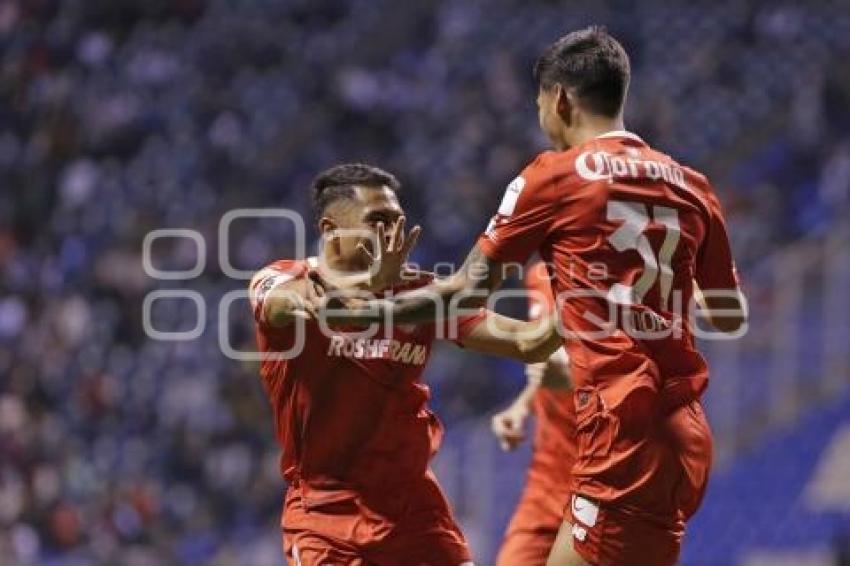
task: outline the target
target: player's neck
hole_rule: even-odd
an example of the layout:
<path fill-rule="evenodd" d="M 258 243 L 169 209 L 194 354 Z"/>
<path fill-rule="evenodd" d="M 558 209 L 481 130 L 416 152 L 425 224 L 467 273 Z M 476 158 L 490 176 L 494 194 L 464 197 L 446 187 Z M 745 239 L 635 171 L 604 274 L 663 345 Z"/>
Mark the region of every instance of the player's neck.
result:
<path fill-rule="evenodd" d="M 565 132 L 565 137 L 568 147 L 575 147 L 609 132 L 614 131 L 621 131 L 625 129 L 623 118 L 619 116 L 612 118 L 589 115 L 584 115 L 580 124 L 573 128 L 569 132 Z"/>

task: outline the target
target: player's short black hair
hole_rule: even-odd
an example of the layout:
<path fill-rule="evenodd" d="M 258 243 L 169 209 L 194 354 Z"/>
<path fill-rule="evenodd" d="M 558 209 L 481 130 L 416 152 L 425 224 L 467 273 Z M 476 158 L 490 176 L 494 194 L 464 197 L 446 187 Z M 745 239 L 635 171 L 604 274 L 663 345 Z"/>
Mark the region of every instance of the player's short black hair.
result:
<path fill-rule="evenodd" d="M 347 163 L 334 166 L 321 172 L 312 182 L 312 194 L 313 208 L 317 219 L 321 217 L 330 204 L 341 199 L 355 199 L 355 186 L 377 187 L 386 186 L 395 192 L 399 190 L 401 186 L 397 178 L 390 173 L 378 167 L 361 163 Z"/>
<path fill-rule="evenodd" d="M 573 88 L 585 107 L 590 111 L 600 115 L 612 117 L 619 113 L 623 105 L 630 79 L 630 64 L 628 56 L 620 43 L 607 32 L 606 28 L 597 26 L 590 27 L 567 34 L 548 47 L 535 63 L 533 71 L 534 78 L 540 88 L 549 89 L 559 84 L 565 88 Z"/>

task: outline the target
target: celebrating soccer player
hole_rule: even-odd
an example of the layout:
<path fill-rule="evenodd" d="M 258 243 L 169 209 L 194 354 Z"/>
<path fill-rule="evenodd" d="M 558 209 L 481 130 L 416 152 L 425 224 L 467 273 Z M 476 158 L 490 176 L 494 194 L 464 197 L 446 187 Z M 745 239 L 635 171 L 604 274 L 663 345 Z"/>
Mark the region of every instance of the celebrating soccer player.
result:
<path fill-rule="evenodd" d="M 496 566 L 512 566 L 517 565 L 540 566 L 545 564 L 562 522 L 565 505 L 569 501 L 570 473 L 575 456 L 575 415 L 566 352 L 561 347 L 547 362 L 526 365 L 527 385 L 509 407 L 492 418 L 492 429 L 505 450 L 511 450 L 525 439 L 525 422 L 532 411 L 536 418 L 533 450 L 525 487 L 507 530 L 496 560 Z M 543 261 L 536 261 L 528 267 L 525 273 L 525 285 L 529 292 L 529 319 L 539 319 L 556 310 L 551 288 L 551 275 Z"/>
<path fill-rule="evenodd" d="M 470 552 L 428 463 L 439 446 L 442 428 L 435 415 L 426 408 L 430 389 L 420 381 L 434 338 L 445 334 L 466 349 L 534 362 L 546 360 L 561 344 L 551 318 L 543 323 L 518 321 L 483 310 L 448 321 L 443 329 L 432 325 L 391 326 L 375 325 L 370 333 L 360 327 L 329 326 L 316 318 L 310 303 L 321 291 L 314 279 L 371 292 L 389 293 L 420 287 L 432 281 L 432 275 L 405 269 L 404 262 L 419 232 L 418 226 L 405 235 L 403 211 L 395 194 L 400 185 L 393 175 L 372 166 L 351 164 L 334 167 L 320 175 L 314 183 L 314 204 L 324 245 L 320 257 L 303 261 L 277 260 L 258 272 L 249 284 L 260 351 L 266 354 L 260 373 L 274 412 L 277 437 L 282 448 L 281 470 L 288 484 L 282 520 L 286 558 L 298 566 L 392 564 L 451 566 L 470 563 Z"/>
<path fill-rule="evenodd" d="M 721 332 L 736 332 L 746 323 L 745 301 L 739 289 L 720 203 L 706 177 L 648 146 L 639 136 L 624 130 L 623 109 L 630 77 L 629 59 L 621 45 L 603 29 L 594 27 L 567 34 L 548 48 L 535 64 L 540 124 L 556 150 L 540 154 L 508 187 L 495 216 L 455 276 L 391 298 L 368 301 L 347 300 L 350 321 L 362 323 L 389 317 L 396 323 L 428 320 L 458 304 L 481 302 L 480 292 L 492 292 L 502 282 L 504 263 L 523 262 L 536 251 L 555 269 L 554 290 L 561 319 L 569 332 L 565 337 L 574 389 L 577 456 L 571 472 L 571 500 L 548 562 L 551 566 L 572 564 L 665 566 L 677 562 L 686 520 L 697 510 L 705 488 L 712 455 L 711 435 L 699 400 L 709 380 L 706 363 L 695 347 L 691 304 L 698 299 L 705 317 Z M 312 303 L 322 310 L 344 301 L 327 297 Z"/>

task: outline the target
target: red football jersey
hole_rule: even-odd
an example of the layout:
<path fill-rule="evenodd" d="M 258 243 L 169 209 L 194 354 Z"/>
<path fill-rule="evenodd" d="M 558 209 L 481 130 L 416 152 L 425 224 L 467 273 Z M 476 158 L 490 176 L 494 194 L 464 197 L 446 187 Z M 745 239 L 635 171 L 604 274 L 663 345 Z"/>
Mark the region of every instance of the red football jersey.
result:
<path fill-rule="evenodd" d="M 543 152 L 509 185 L 498 211 L 477 244 L 488 257 L 503 262 L 525 262 L 535 250 L 556 271 L 553 286 L 563 323 L 571 335 L 565 341 L 570 358 L 572 378 L 576 386 L 605 384 L 605 404 L 616 405 L 636 386 L 671 389 L 671 395 L 698 395 L 706 387 L 708 371 L 703 357 L 696 351 L 688 317 L 694 278 L 703 290 L 735 289 L 737 282 L 721 207 L 706 177 L 648 146 L 641 138 L 628 132 L 610 132 L 564 152 Z"/>
<path fill-rule="evenodd" d="M 274 414 L 276 436 L 282 449 L 281 468 L 284 478 L 317 488 L 349 488 L 398 486 L 422 477 L 440 442 L 443 427 L 426 405 L 431 393 L 420 379 L 436 336 L 435 325 L 395 326 L 389 331 L 379 324 L 373 337 L 355 337 L 339 328 L 329 334 L 324 333 L 317 321 L 295 322 L 284 328 L 269 326 L 263 318 L 263 304 L 269 292 L 278 285 L 296 278 L 305 277 L 310 267 L 306 261 L 279 260 L 260 270 L 250 283 L 250 296 L 257 328 L 258 351 L 270 354 L 287 351 L 296 344 L 298 332 L 303 332 L 303 349 L 291 359 L 270 355 L 261 363 L 260 374 Z M 484 317 L 483 313 L 457 320 L 457 340 L 461 339 Z M 415 281 L 398 286 L 394 291 L 416 288 L 431 282 L 432 276 L 424 274 Z"/>
<path fill-rule="evenodd" d="M 529 481 L 539 485 L 544 485 L 553 490 L 567 490 L 570 484 L 570 472 L 576 456 L 576 444 L 575 440 L 576 418 L 575 407 L 570 389 L 540 387 L 533 398 L 533 408 L 536 418 L 533 453 L 529 469 Z M 550 275 L 543 261 L 537 261 L 526 270 L 525 285 L 529 292 L 529 319 L 538 319 L 552 312 L 556 307 L 550 284 Z M 559 512 L 563 507 L 563 502 L 559 502 Z M 562 379 L 568 380 L 565 374 Z"/>

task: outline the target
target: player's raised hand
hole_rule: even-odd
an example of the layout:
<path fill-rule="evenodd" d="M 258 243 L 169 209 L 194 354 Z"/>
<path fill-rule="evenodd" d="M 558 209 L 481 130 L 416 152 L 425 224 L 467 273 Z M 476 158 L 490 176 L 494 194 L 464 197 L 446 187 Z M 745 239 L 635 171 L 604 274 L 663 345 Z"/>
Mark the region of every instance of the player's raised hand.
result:
<path fill-rule="evenodd" d="M 376 230 L 377 244 L 373 253 L 363 244 L 358 244 L 358 249 L 370 259 L 370 288 L 375 291 L 387 288 L 398 281 L 411 251 L 415 245 L 422 230 L 420 226 L 414 226 L 409 233 L 405 233 L 406 217 L 400 216 L 390 229 L 389 234 L 386 233 L 383 223 L 378 223 Z"/>
<path fill-rule="evenodd" d="M 529 408 L 525 402 L 518 400 L 505 410 L 493 416 L 491 422 L 491 430 L 498 440 L 503 451 L 511 451 L 518 447 L 526 438 L 525 423 L 529 414 Z"/>

